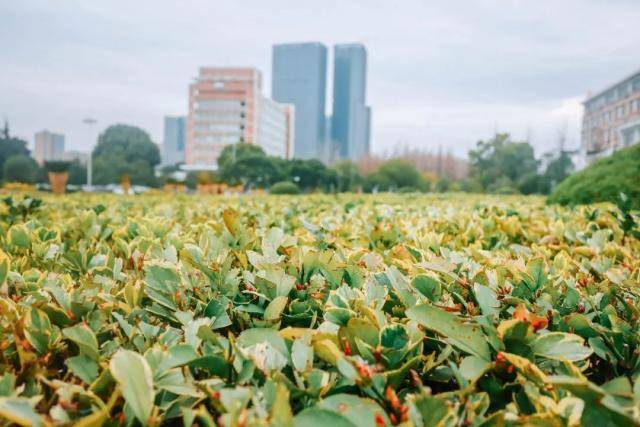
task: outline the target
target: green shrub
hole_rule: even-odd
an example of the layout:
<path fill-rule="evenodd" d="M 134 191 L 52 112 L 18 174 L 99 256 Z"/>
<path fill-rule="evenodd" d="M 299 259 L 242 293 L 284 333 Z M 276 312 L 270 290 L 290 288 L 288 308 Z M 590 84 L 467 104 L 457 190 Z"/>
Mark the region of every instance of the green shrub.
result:
<path fill-rule="evenodd" d="M 55 160 L 57 161 L 46 161 L 44 165 L 44 169 L 48 172 L 60 173 L 63 172 L 68 172 L 70 168 L 71 164 L 71 162 L 67 161 L 59 161 Z"/>
<path fill-rule="evenodd" d="M 616 152 L 611 156 L 600 160 L 583 170 L 572 175 L 557 186 L 552 192 L 548 199 L 548 203 L 571 204 L 582 204 L 607 201 L 616 202 L 621 192 L 626 194 L 633 202 L 634 208 L 640 208 L 640 144 Z"/>
<path fill-rule="evenodd" d="M 274 184 L 270 187 L 270 194 L 290 194 L 294 195 L 296 194 L 300 194 L 300 189 L 295 183 L 286 181 L 282 181 Z"/>
<path fill-rule="evenodd" d="M 3 170 L 3 175 L 5 182 L 19 182 L 21 183 L 34 184 L 38 167 L 32 158 L 22 155 L 13 155 L 6 160 Z"/>

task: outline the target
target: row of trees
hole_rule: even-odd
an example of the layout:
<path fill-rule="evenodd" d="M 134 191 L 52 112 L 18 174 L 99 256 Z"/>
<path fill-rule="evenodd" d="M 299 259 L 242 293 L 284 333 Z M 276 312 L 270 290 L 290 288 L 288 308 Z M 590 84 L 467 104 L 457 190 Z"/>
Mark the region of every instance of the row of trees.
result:
<path fill-rule="evenodd" d="M 269 156 L 258 146 L 243 143 L 239 143 L 224 148 L 218 159 L 218 169 L 216 175 L 209 178 L 214 181 L 222 182 L 232 185 L 241 185 L 245 188 L 268 188 L 278 183 L 287 182 L 295 184 L 302 191 L 320 190 L 328 192 L 365 191 L 414 190 L 428 190 L 428 182 L 413 165 L 398 159 L 389 160 L 383 163 L 372 173 L 365 175 L 361 174 L 357 165 L 349 161 L 341 161 L 330 167 L 315 159 L 306 160 L 298 159 L 287 160 L 279 157 Z M 189 181 L 194 182 L 192 177 Z"/>
<path fill-rule="evenodd" d="M 441 164 L 440 169 L 461 170 L 455 158 L 425 155 L 406 155 L 399 158 L 370 160 L 363 165 L 344 160 L 329 167 L 317 160 L 285 159 L 266 155 L 260 147 L 243 143 L 227 146 L 219 156 L 217 173 L 206 178 L 209 182 L 222 182 L 232 185 L 241 185 L 245 188 L 269 188 L 280 181 L 292 183 L 303 191 L 317 190 L 331 192 L 362 191 L 459 191 L 501 193 L 547 193 L 570 174 L 573 168 L 569 155 L 563 151 L 547 164 L 545 171 L 539 171 L 539 161 L 535 159 L 533 147 L 526 142 L 513 141 L 507 133 L 500 133 L 486 141 L 479 141 L 474 149 L 469 152 L 468 176 L 464 178 L 458 173 L 435 174 L 430 171 L 420 171 L 416 166 L 416 157 L 431 167 Z M 160 153 L 147 132 L 137 127 L 125 125 L 112 125 L 102 133 L 93 152 L 93 183 L 97 185 L 119 183 L 124 175 L 128 175 L 132 184 L 155 187 L 167 180 L 175 169 L 165 168 L 159 179 L 154 170 L 160 162 Z M 30 183 L 46 181 L 46 174 L 29 155 L 26 141 L 10 136 L 7 124 L 0 133 L 0 168 L 5 182 L 14 181 Z M 69 183 L 79 185 L 86 183 L 86 168 L 75 161 L 69 168 Z M 187 176 L 187 184 L 196 187 L 197 173 Z"/>
<path fill-rule="evenodd" d="M 160 163 L 160 154 L 158 148 L 144 130 L 133 126 L 123 125 L 115 125 L 109 127 L 100 135 L 98 143 L 93 152 L 93 184 L 100 185 L 119 183 L 123 175 L 128 174 L 132 182 L 139 185 L 154 186 L 158 184 L 155 174 L 155 166 Z M 0 132 L 0 168 L 3 182 L 42 183 L 47 182 L 47 178 L 45 168 L 39 166 L 30 155 L 26 141 L 10 135 L 8 124 L 6 122 L 4 127 Z M 68 163 L 68 170 L 69 174 L 68 183 L 72 185 L 82 185 L 87 183 L 87 173 L 86 166 L 77 161 Z"/>
<path fill-rule="evenodd" d="M 467 191 L 497 193 L 514 193 L 531 194 L 535 193 L 548 194 L 553 187 L 561 182 L 573 172 L 574 166 L 568 153 L 561 149 L 559 153 L 549 162 L 544 170 L 540 171 L 540 162 L 535 158 L 533 148 L 529 143 L 513 141 L 508 133 L 498 133 L 492 139 L 478 142 L 475 149 L 469 152 L 470 169 L 468 181 L 463 182 L 463 186 Z"/>

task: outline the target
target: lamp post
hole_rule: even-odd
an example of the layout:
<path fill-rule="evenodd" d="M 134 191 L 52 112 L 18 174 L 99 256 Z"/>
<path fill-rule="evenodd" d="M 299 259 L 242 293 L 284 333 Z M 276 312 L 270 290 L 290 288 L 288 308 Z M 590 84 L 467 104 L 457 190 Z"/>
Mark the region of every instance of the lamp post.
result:
<path fill-rule="evenodd" d="M 97 120 L 93 118 L 86 118 L 82 120 L 84 124 L 88 125 L 89 130 L 89 134 L 90 146 L 88 159 L 87 166 L 87 190 L 90 191 L 92 190 L 92 154 L 94 141 L 94 126 L 97 122 Z"/>

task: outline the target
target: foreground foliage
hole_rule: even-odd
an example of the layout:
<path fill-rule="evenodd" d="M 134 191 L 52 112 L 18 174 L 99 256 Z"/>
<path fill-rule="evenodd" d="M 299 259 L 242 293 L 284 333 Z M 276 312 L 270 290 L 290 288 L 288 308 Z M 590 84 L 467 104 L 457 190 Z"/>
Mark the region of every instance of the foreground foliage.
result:
<path fill-rule="evenodd" d="M 621 228 L 619 219 L 607 209 L 546 207 L 541 199 L 520 197 L 328 196 L 237 198 L 141 196 L 127 198 L 72 195 L 60 198 L 13 200 L 0 210 L 0 418 L 22 425 L 157 425 L 162 424 L 312 426 L 330 424 L 334 426 L 633 425 L 640 423 L 640 380 L 639 322 L 640 242 Z"/>

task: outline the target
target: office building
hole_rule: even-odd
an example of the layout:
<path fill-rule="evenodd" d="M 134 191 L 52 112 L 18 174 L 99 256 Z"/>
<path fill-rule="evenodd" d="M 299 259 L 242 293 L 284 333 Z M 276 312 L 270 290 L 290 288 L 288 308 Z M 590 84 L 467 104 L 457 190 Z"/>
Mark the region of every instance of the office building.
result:
<path fill-rule="evenodd" d="M 185 162 L 186 123 L 186 117 L 181 116 L 172 117 L 168 116 L 164 118 L 164 137 L 162 149 L 162 164 L 167 166 L 181 164 Z"/>
<path fill-rule="evenodd" d="M 260 72 L 254 68 L 222 68 L 209 67 L 200 69 L 199 75 L 189 87 L 189 114 L 187 120 L 185 155 L 185 162 L 188 169 L 208 168 L 216 168 L 218 158 L 225 146 L 240 142 L 261 146 L 267 154 L 284 157 L 294 148 L 293 128 L 294 112 L 292 106 L 275 102 L 263 96 L 261 92 L 262 85 Z"/>
<path fill-rule="evenodd" d="M 337 157 L 356 161 L 368 155 L 370 150 L 370 130 L 371 110 L 366 104 L 367 51 L 362 44 L 342 44 L 334 46 L 334 66 L 333 105 L 331 129 L 332 133 L 331 138 L 337 152 Z"/>
<path fill-rule="evenodd" d="M 269 155 L 287 158 L 292 157 L 295 123 L 295 111 L 293 106 L 289 104 L 282 104 L 263 96 L 259 96 L 258 145 Z"/>
<path fill-rule="evenodd" d="M 46 130 L 44 130 L 35 134 L 35 141 L 34 158 L 39 165 L 43 165 L 45 161 L 63 160 L 65 149 L 65 139 L 64 135 L 50 132 Z"/>
<path fill-rule="evenodd" d="M 584 113 L 582 127 L 582 147 L 585 157 L 586 163 L 589 164 L 599 158 L 607 156 L 620 149 L 631 145 L 640 142 L 640 70 L 602 91 L 588 98 L 584 103 Z"/>
<path fill-rule="evenodd" d="M 302 159 L 321 158 L 324 152 L 325 132 L 326 76 L 327 60 L 327 49 L 322 43 L 307 43 L 281 44 L 273 46 L 272 69 L 272 97 L 274 101 L 293 105 L 295 110 L 295 148 L 293 152 L 294 157 Z"/>

